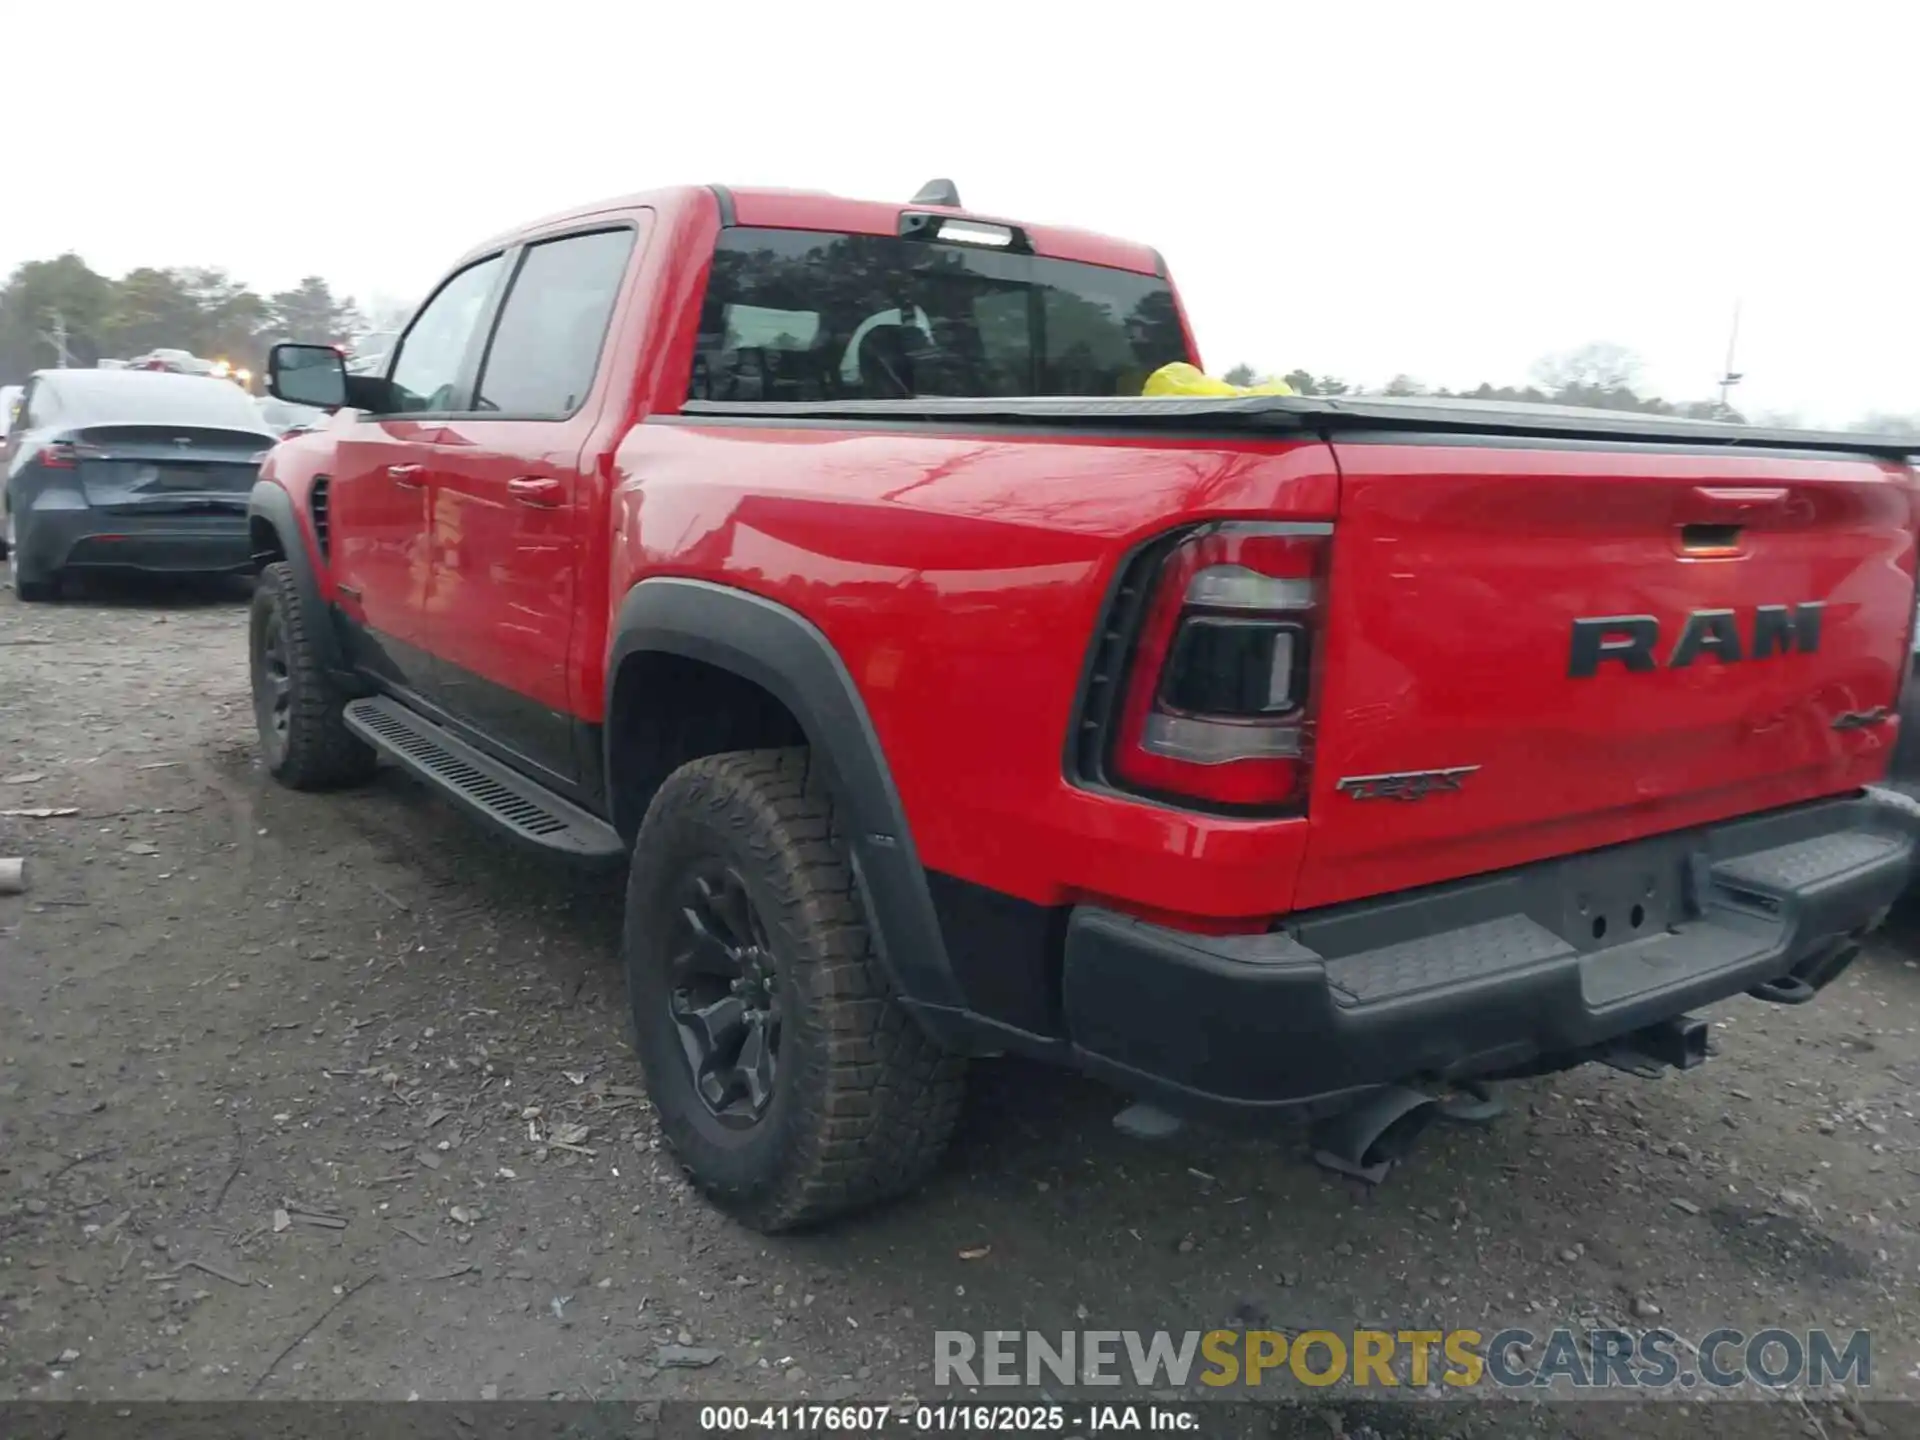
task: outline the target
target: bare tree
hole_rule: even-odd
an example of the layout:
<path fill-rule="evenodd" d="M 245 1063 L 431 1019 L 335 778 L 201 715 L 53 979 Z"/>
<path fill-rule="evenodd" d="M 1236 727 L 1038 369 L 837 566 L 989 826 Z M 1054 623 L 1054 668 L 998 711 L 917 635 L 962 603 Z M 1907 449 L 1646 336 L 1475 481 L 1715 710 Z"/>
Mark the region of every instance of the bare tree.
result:
<path fill-rule="evenodd" d="M 1350 387 L 1345 381 L 1326 375 L 1317 376 L 1304 369 L 1296 369 L 1281 378 L 1300 395 L 1315 396 L 1337 396 L 1349 393 Z"/>
<path fill-rule="evenodd" d="M 1543 359 L 1534 366 L 1534 376 L 1542 388 L 1550 393 L 1582 392 L 1603 393 L 1632 389 L 1641 368 L 1639 358 L 1625 347 L 1609 342 L 1594 342 Z"/>

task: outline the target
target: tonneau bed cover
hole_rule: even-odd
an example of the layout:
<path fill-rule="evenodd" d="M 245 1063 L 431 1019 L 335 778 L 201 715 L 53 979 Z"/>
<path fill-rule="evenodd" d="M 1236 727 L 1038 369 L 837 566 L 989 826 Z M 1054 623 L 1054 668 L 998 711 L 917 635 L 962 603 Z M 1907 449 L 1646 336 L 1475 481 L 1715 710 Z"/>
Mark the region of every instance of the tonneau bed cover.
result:
<path fill-rule="evenodd" d="M 1901 460 L 1920 455 L 1920 437 L 1767 427 L 1577 407 L 1433 397 L 1336 397 L 1263 395 L 1228 398 L 1039 397 L 775 402 L 686 401 L 680 413 L 686 418 L 783 420 L 796 422 L 973 423 L 1043 427 L 1067 421 L 1083 426 L 1106 424 L 1118 430 L 1168 428 L 1177 430 L 1336 433 L 1388 431 L 1579 440 L 1615 443 L 1871 455 Z"/>

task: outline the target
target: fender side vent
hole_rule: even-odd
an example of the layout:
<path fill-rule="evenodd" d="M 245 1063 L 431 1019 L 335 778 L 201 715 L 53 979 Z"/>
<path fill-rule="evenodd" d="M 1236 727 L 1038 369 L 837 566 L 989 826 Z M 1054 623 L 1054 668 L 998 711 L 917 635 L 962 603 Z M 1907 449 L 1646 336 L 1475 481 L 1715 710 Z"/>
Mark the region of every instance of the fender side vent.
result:
<path fill-rule="evenodd" d="M 329 477 L 321 476 L 315 480 L 310 491 L 309 506 L 318 548 L 322 561 L 330 560 Z"/>

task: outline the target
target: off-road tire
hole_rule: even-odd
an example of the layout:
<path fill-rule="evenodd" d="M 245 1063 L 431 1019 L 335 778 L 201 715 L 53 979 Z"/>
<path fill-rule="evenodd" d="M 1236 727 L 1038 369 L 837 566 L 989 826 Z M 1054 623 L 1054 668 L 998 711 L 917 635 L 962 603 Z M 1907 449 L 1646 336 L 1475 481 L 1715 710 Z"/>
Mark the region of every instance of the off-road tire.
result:
<path fill-rule="evenodd" d="M 874 948 L 834 805 L 805 748 L 728 752 L 687 763 L 669 775 L 647 810 L 632 857 L 622 940 L 637 1047 L 663 1134 L 698 1189 L 744 1223 L 767 1234 L 809 1226 L 912 1190 L 944 1154 L 960 1111 L 966 1061 L 936 1045 L 901 1006 Z M 783 1011 L 778 1074 L 764 1115 L 747 1129 L 727 1129 L 700 1100 L 668 1006 L 676 886 L 691 866 L 717 857 L 737 871 L 769 939 Z"/>
<path fill-rule="evenodd" d="M 327 673 L 313 645 L 312 630 L 325 619 L 304 610 L 290 564 L 281 560 L 265 566 L 258 579 L 250 606 L 249 655 L 256 718 L 265 766 L 278 782 L 292 789 L 307 791 L 339 788 L 367 781 L 376 770 L 376 750 L 346 728 L 342 713 L 347 697 Z M 285 737 L 275 731 L 262 704 L 263 670 L 270 631 L 277 623 L 283 639 L 286 674 L 290 688 Z"/>

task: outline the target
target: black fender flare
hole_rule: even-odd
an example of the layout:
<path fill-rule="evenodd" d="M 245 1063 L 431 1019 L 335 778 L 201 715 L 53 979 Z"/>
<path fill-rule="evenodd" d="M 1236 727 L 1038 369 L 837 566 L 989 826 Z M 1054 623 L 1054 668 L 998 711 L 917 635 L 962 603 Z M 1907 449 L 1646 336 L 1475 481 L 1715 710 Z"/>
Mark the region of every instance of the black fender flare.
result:
<path fill-rule="evenodd" d="M 665 652 L 730 671 L 776 697 L 798 721 L 817 760 L 824 762 L 844 823 L 857 883 L 863 894 L 877 951 L 902 998 L 929 1029 L 936 1029 L 936 1013 L 965 1010 L 965 1003 L 949 962 L 925 874 L 876 731 L 852 677 L 829 639 L 805 616 L 749 591 L 692 579 L 660 577 L 642 580 L 629 591 L 619 607 L 610 638 L 606 714 L 612 722 L 614 690 L 624 659 L 636 653 Z M 611 722 L 604 727 L 606 776 L 613 777 L 617 737 Z"/>
<path fill-rule="evenodd" d="M 1899 732 L 1887 779 L 1911 785 L 1920 782 L 1920 641 L 1915 646 L 1907 659 L 1907 674 L 1898 696 Z"/>
<path fill-rule="evenodd" d="M 277 482 L 258 479 L 250 492 L 247 510 L 250 531 L 256 518 L 270 525 L 278 537 L 281 554 L 289 564 L 302 607 L 310 619 L 307 632 L 324 670 L 341 675 L 349 672 L 327 606 L 320 593 L 304 529 L 295 510 L 291 495 Z M 262 552 L 254 551 L 256 566 L 263 569 L 266 562 Z"/>

